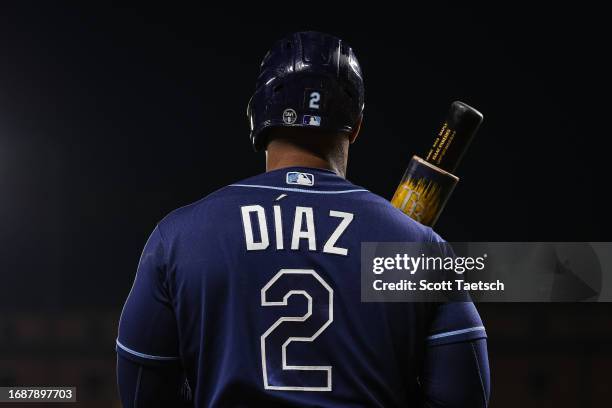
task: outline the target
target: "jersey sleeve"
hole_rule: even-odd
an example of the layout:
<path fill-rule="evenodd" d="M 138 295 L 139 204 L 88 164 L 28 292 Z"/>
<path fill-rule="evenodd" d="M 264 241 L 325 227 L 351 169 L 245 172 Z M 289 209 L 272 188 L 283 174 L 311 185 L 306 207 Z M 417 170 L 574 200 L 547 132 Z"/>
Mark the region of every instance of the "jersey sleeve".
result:
<path fill-rule="evenodd" d="M 116 351 L 122 356 L 140 364 L 153 365 L 178 363 L 179 359 L 177 325 L 168 288 L 168 284 L 166 271 L 167 265 L 163 241 L 158 225 L 152 233 L 147 242 L 140 259 L 134 283 L 124 306 L 119 323 L 118 337 L 116 343 Z"/>
<path fill-rule="evenodd" d="M 156 366 L 138 364 L 120 354 L 117 358 L 117 381 L 120 398 L 124 407 L 146 407 L 150 408 L 183 407 L 192 407 L 192 400 L 188 382 L 185 379 L 180 366 L 171 364 Z"/>
<path fill-rule="evenodd" d="M 481 319 L 473 303 L 471 302 L 454 302 L 438 305 L 429 333 L 426 339 L 427 345 L 436 345 L 483 339 L 487 337 L 485 329 Z"/>
<path fill-rule="evenodd" d="M 490 372 L 487 351 L 486 339 L 471 340 L 473 341 L 427 347 L 423 370 L 419 380 L 424 399 L 424 406 L 430 408 L 468 407 L 485 408 L 489 405 L 490 389 Z"/>
<path fill-rule="evenodd" d="M 428 345 L 436 345 L 483 339 L 487 337 L 484 325 L 476 308 L 472 301 L 470 300 L 469 293 L 466 292 L 457 297 L 464 299 L 460 301 L 449 302 L 438 305 L 435 311 L 429 333 L 426 339 Z M 455 256 L 450 246 L 437 234 L 431 230 L 430 242 L 440 244 L 440 251 L 443 256 Z"/>

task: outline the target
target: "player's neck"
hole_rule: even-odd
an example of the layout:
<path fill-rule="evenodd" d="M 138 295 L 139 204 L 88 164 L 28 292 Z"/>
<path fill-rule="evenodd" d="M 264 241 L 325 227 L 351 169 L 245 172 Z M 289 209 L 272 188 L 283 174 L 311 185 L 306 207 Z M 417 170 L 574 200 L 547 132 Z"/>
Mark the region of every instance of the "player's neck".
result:
<path fill-rule="evenodd" d="M 330 170 L 345 178 L 347 158 L 346 150 L 343 148 L 336 149 L 328 154 L 323 154 L 298 146 L 288 143 L 282 140 L 274 140 L 269 143 L 266 153 L 266 171 L 270 171 L 288 167 L 304 167 L 325 169 Z"/>

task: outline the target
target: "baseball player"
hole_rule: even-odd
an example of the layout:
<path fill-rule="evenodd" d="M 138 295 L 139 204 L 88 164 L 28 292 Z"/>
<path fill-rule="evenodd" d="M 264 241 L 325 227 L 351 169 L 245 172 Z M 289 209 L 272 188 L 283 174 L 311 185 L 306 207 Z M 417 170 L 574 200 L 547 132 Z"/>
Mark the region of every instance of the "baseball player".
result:
<path fill-rule="evenodd" d="M 192 204 L 174 211 L 157 224 L 144 248 L 133 285 L 122 312 L 116 346 L 119 390 L 124 407 L 293 407 L 486 407 L 489 399 L 489 374 L 485 330 L 473 303 L 367 303 L 360 300 L 360 246 L 362 242 L 443 242 L 435 232 L 398 211 L 386 200 L 345 179 L 349 147 L 358 137 L 364 106 L 363 74 L 352 48 L 343 41 L 326 33 L 298 32 L 276 43 L 263 59 L 255 91 L 247 107 L 254 150 L 266 152 L 266 172 L 224 187 Z"/>

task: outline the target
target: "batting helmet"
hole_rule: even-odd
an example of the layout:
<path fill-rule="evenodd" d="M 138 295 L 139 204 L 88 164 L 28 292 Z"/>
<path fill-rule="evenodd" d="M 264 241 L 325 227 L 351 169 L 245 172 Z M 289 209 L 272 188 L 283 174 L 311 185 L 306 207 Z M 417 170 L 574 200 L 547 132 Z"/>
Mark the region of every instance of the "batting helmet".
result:
<path fill-rule="evenodd" d="M 260 150 L 267 145 L 265 130 L 274 127 L 295 127 L 310 128 L 334 132 L 352 132 L 358 123 L 364 107 L 364 88 L 361 68 L 351 47 L 338 38 L 327 34 L 316 32 L 297 32 L 276 43 L 263 59 L 255 91 L 248 104 L 247 113 L 250 123 L 250 137 L 255 151 Z"/>

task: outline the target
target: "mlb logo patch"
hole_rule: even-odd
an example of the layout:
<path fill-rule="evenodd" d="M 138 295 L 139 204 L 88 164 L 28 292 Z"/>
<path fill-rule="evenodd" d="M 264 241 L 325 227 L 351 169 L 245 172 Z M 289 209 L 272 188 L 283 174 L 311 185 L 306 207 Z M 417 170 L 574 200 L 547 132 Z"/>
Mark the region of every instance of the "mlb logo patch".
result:
<path fill-rule="evenodd" d="M 296 172 L 288 172 L 286 175 L 286 183 L 288 184 L 308 186 L 314 186 L 314 178 L 313 174 L 308 173 Z"/>
<path fill-rule="evenodd" d="M 303 118 L 303 124 L 306 125 L 313 126 L 317 126 L 317 127 L 321 125 L 321 118 L 320 116 L 308 115 L 304 115 Z"/>

